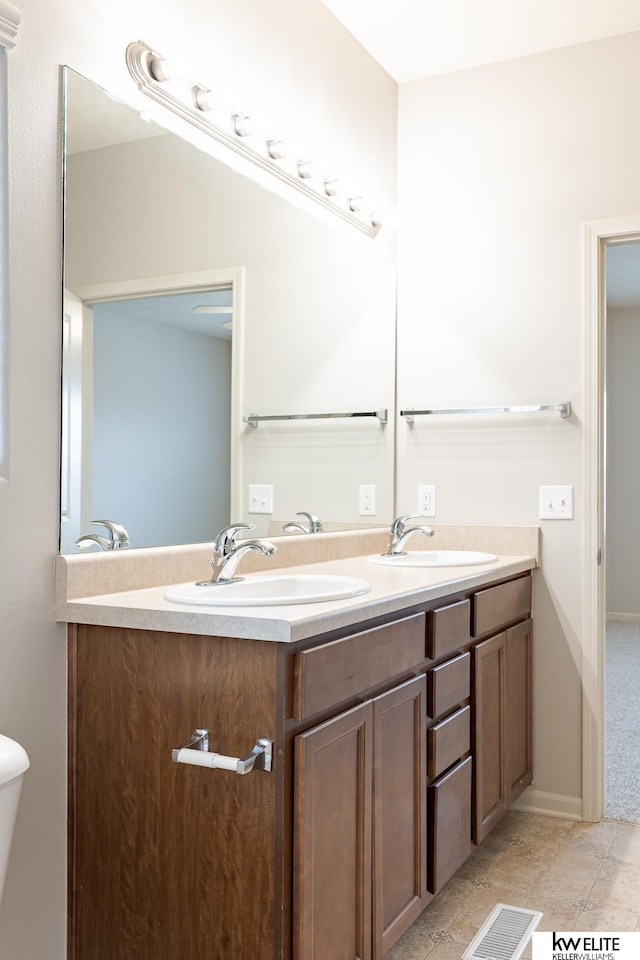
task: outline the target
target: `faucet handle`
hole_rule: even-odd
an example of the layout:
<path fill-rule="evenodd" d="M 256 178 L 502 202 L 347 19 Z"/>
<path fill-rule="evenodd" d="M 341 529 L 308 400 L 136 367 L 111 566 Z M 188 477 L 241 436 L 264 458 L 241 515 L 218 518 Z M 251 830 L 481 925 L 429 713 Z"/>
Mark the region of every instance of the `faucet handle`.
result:
<path fill-rule="evenodd" d="M 255 528 L 255 524 L 231 524 L 220 531 L 217 536 L 214 545 L 214 549 L 215 553 L 222 557 L 227 556 L 229 552 L 233 549 L 235 542 L 235 535 L 242 530 L 251 530 Z"/>
<path fill-rule="evenodd" d="M 130 546 L 130 539 L 127 530 L 120 524 L 114 521 L 106 519 L 96 519 L 91 521 L 92 524 L 103 526 L 109 531 L 110 549 L 123 549 Z"/>
<path fill-rule="evenodd" d="M 411 514 L 413 515 L 402 515 L 394 520 L 391 526 L 391 531 L 392 535 L 397 537 L 401 536 L 405 529 L 406 523 L 412 520 L 418 520 L 422 519 L 421 515 Z"/>
<path fill-rule="evenodd" d="M 309 525 L 309 533 L 315 533 L 322 532 L 323 527 L 320 518 L 314 514 L 304 511 L 298 511 L 295 515 L 307 518 Z"/>

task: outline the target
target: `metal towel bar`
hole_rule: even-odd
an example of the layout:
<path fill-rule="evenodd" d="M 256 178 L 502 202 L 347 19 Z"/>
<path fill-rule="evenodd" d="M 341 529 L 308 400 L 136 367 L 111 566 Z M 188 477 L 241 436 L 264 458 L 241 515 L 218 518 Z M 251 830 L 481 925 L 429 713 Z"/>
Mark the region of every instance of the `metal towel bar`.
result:
<path fill-rule="evenodd" d="M 209 751 L 209 730 L 205 728 L 196 728 L 190 739 L 172 751 L 172 758 L 174 762 L 208 767 L 214 769 L 224 769 L 233 771 L 240 775 L 244 775 L 255 769 L 270 772 L 272 768 L 273 748 L 273 741 L 265 738 L 258 738 L 251 752 L 242 758 L 232 757 Z"/>
<path fill-rule="evenodd" d="M 381 409 L 374 411 L 335 413 L 296 414 L 284 415 L 265 415 L 251 414 L 243 418 L 243 421 L 247 423 L 252 427 L 256 428 L 259 422 L 270 421 L 286 421 L 301 420 L 324 419 L 370 418 L 376 418 L 383 424 L 387 424 L 388 413 L 387 409 Z"/>
<path fill-rule="evenodd" d="M 429 415 L 472 414 L 515 413 L 525 413 L 549 411 L 558 412 L 563 419 L 571 416 L 571 404 L 568 400 L 554 404 L 532 405 L 518 405 L 485 407 L 436 409 L 416 410 L 408 409 L 400 411 L 400 415 L 405 418 L 411 424 L 416 416 Z"/>

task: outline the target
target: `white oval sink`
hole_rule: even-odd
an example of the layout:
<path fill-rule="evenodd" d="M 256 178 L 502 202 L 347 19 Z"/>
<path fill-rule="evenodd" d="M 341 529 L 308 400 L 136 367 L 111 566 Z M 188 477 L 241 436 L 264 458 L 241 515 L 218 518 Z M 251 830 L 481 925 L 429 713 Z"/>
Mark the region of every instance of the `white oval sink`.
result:
<path fill-rule="evenodd" d="M 433 567 L 462 566 L 493 563 L 499 560 L 497 556 L 490 553 L 475 551 L 453 550 L 429 550 L 427 551 L 410 551 L 402 555 L 393 556 L 379 555 L 367 557 L 367 562 L 392 566 L 405 567 Z"/>
<path fill-rule="evenodd" d="M 223 584 L 201 586 L 191 583 L 174 586 L 165 591 L 164 598 L 174 603 L 221 606 L 283 605 L 329 601 L 358 596 L 366 593 L 372 588 L 365 579 L 339 575 L 293 574 L 269 576 L 252 576 L 239 581 Z"/>

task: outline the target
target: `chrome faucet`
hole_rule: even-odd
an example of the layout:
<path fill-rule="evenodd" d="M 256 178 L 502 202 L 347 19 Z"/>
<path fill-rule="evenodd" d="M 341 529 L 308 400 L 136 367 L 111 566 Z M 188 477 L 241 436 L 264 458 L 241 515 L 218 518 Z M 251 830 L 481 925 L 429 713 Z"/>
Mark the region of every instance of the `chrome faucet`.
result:
<path fill-rule="evenodd" d="M 217 585 L 240 581 L 244 578 L 234 576 L 237 565 L 244 554 L 251 550 L 255 550 L 266 556 L 272 556 L 276 551 L 276 547 L 267 540 L 251 539 L 242 541 L 236 545 L 235 536 L 239 531 L 255 529 L 255 525 L 233 524 L 226 527 L 217 535 L 214 545 L 214 556 L 209 562 L 213 572 L 211 579 L 197 582 L 199 586 Z"/>
<path fill-rule="evenodd" d="M 283 532 L 289 532 L 298 531 L 305 534 L 314 533 L 318 533 L 323 531 L 323 524 L 317 516 L 308 512 L 302 511 L 296 513 L 296 516 L 306 517 L 309 524 L 308 528 L 301 523 L 295 522 L 289 522 L 283 525 Z"/>
<path fill-rule="evenodd" d="M 89 546 L 92 543 L 96 543 L 104 551 L 120 549 L 126 549 L 130 547 L 130 540 L 129 535 L 125 528 L 120 524 L 110 520 L 100 519 L 102 520 L 92 520 L 91 523 L 97 525 L 104 526 L 107 530 L 109 534 L 108 538 L 99 534 L 91 533 L 82 536 L 76 540 L 76 544 L 82 548 Z"/>
<path fill-rule="evenodd" d="M 392 524 L 390 529 L 391 539 L 383 556 L 400 556 L 405 554 L 404 546 L 409 537 L 415 533 L 420 533 L 431 538 L 436 532 L 430 527 L 426 526 L 417 526 L 406 529 L 406 523 L 412 520 L 417 520 L 421 519 L 420 515 L 404 515 L 395 519 Z"/>

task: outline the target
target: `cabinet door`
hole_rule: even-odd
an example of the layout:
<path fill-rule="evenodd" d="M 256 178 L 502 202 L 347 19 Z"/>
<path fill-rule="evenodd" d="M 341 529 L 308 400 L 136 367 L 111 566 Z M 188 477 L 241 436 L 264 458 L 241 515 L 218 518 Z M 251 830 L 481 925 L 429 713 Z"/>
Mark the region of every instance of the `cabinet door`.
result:
<path fill-rule="evenodd" d="M 368 702 L 295 737 L 293 960 L 371 960 L 371 865 L 373 704 Z"/>
<path fill-rule="evenodd" d="M 272 773 L 255 771 L 247 775 L 172 762 L 172 750 L 200 726 L 211 729 L 211 749 L 241 757 L 258 735 L 280 740 L 275 714 L 277 645 L 252 641 L 80 625 L 70 648 L 70 833 L 69 956 L 77 960 L 187 960 L 272 960 L 283 957 L 278 811 L 278 756 Z"/>
<path fill-rule="evenodd" d="M 505 731 L 507 659 L 507 634 L 503 632 L 473 647 L 473 684 L 474 706 L 473 741 L 474 771 L 474 795 L 473 838 L 475 843 L 480 843 L 507 810 L 509 801 L 507 792 Z"/>
<path fill-rule="evenodd" d="M 374 902 L 374 957 L 380 960 L 426 906 L 426 873 L 427 851 L 426 816 L 426 739 L 426 677 L 421 676 L 399 686 L 374 700 Z"/>
<path fill-rule="evenodd" d="M 532 781 L 532 655 L 533 625 L 532 620 L 528 620 L 506 631 L 507 643 L 507 753 L 507 785 L 509 792 L 509 804 L 513 802 Z"/>
<path fill-rule="evenodd" d="M 464 862 L 471 853 L 472 757 L 466 757 L 428 788 L 429 827 L 429 840 L 430 848 L 428 888 L 431 893 L 436 894 Z"/>

